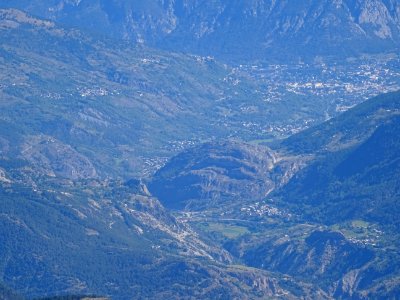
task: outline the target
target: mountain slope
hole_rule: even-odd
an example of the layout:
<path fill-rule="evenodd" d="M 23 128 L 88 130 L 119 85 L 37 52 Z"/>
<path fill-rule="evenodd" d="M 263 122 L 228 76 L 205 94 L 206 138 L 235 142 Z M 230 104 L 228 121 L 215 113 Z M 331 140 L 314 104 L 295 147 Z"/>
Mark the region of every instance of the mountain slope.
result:
<path fill-rule="evenodd" d="M 134 181 L 127 182 L 66 180 L 42 177 L 34 186 L 28 186 L 20 174 L 3 171 L 0 183 L 0 194 L 2 201 L 0 212 L 0 274 L 3 281 L 29 298 L 55 295 L 76 294 L 109 295 L 112 299 L 143 298 L 160 298 L 179 299 L 188 297 L 229 299 L 233 298 L 254 299 L 284 295 L 286 299 L 295 299 L 292 290 L 305 296 L 318 294 L 325 297 L 323 292 L 312 289 L 307 285 L 269 272 L 230 265 L 231 257 L 227 252 L 208 240 L 204 240 L 188 225 L 171 216 L 160 204 L 157 199 L 150 197 L 142 184 Z"/>
<path fill-rule="evenodd" d="M 92 177 L 119 176 L 124 178 L 149 176 L 170 157 L 189 146 L 200 142 L 228 136 L 241 137 L 250 140 L 260 138 L 263 130 L 271 124 L 284 124 L 295 122 L 301 117 L 308 119 L 316 117 L 321 118 L 324 114 L 320 107 L 303 99 L 291 98 L 271 104 L 266 101 L 257 82 L 212 59 L 157 51 L 143 47 L 132 47 L 123 43 L 88 35 L 76 30 L 69 30 L 45 20 L 34 18 L 18 10 L 0 10 L 1 45 L 0 126 L 1 133 L 0 146 L 8 156 L 14 156 L 30 162 L 37 172 L 65 177 Z"/>
<path fill-rule="evenodd" d="M 220 0 L 211 2 L 202 0 L 190 1 L 154 0 L 145 2 L 138 0 L 122 1 L 118 0 L 108 1 L 101 0 L 91 1 L 44 0 L 33 3 L 26 1 L 3 1 L 2 7 L 17 7 L 39 16 L 58 21 L 71 26 L 97 31 L 116 36 L 138 43 L 142 43 L 178 51 L 186 51 L 208 55 L 214 55 L 227 59 L 235 58 L 240 60 L 281 58 L 307 58 L 330 55 L 341 56 L 356 56 L 362 53 L 376 53 L 384 51 L 396 51 L 399 46 L 400 22 L 400 4 L 394 0 L 371 0 L 309 1 L 298 2 L 265 0 L 261 1 L 234 1 Z"/>
<path fill-rule="evenodd" d="M 68 184 L 47 184 L 42 180 L 36 189 L 14 181 L 10 183 L 2 183 L 0 193 L 3 202 L 1 212 L 1 274 L 3 279 L 15 288 L 22 291 L 31 297 L 63 292 L 78 293 L 92 293 L 109 294 L 120 297 L 125 297 L 135 292 L 127 287 L 134 282 L 140 286 L 145 286 L 145 278 L 139 272 L 157 260 L 167 262 L 174 257 L 168 258 L 175 250 L 186 252 L 184 248 L 177 250 L 191 234 L 164 211 L 157 201 L 145 196 L 133 194 L 124 187 L 91 187 L 82 192 L 76 181 L 72 187 Z M 192 248 L 196 253 L 201 247 L 197 245 Z"/>
<path fill-rule="evenodd" d="M 336 236 L 323 233 L 318 235 L 312 234 L 303 241 L 288 242 L 281 245 L 281 250 L 270 250 L 273 240 L 250 248 L 244 256 L 247 262 L 256 266 L 266 265 L 273 262 L 273 258 L 278 258 L 279 263 L 274 264 L 269 270 L 282 271 L 304 278 L 305 274 L 314 267 L 323 266 L 321 270 L 313 269 L 329 284 L 336 280 L 334 296 L 346 298 L 397 297 L 400 259 L 398 250 L 399 207 L 400 149 L 399 128 L 400 114 L 400 91 L 376 97 L 357 106 L 338 117 L 285 140 L 280 151 L 310 155 L 314 157 L 307 166 L 295 174 L 288 184 L 276 190 L 270 195 L 278 207 L 289 210 L 297 221 L 324 225 L 331 231 L 336 232 Z M 345 268 L 339 271 L 329 270 L 332 266 Z M 323 260 L 318 263 L 316 253 L 321 253 Z M 361 247 L 354 252 L 353 247 Z M 283 250 L 284 256 L 279 255 Z M 342 247 L 349 247 L 346 251 Z"/>
<path fill-rule="evenodd" d="M 271 247 L 275 240 L 271 239 L 247 250 L 241 249 L 246 262 L 259 266 L 273 264 L 268 270 L 281 271 L 303 278 L 310 278 L 307 272 L 320 265 L 322 269 L 312 271 L 321 274 L 322 282 L 319 286 L 323 288 L 323 282 L 330 284 L 335 280 L 333 297 L 349 298 L 396 298 L 399 293 L 398 285 L 400 258 L 398 250 L 399 215 L 400 141 L 398 133 L 400 129 L 400 91 L 376 97 L 321 125 L 287 139 L 283 144 L 293 152 L 313 154 L 315 158 L 309 162 L 308 166 L 297 172 L 287 184 L 273 192 L 270 196 L 278 207 L 290 211 L 297 223 L 321 224 L 331 231 L 336 232 L 336 236 L 328 233 L 311 234 L 303 241 L 294 241 L 280 244 L 280 251 Z M 338 271 L 331 269 L 333 267 L 344 268 Z M 323 259 L 318 262 L 318 252 Z"/>
<path fill-rule="evenodd" d="M 187 210 L 171 214 L 151 195 L 142 181 L 115 179 L 149 175 L 169 157 L 190 145 L 227 136 L 254 139 L 264 135 L 255 124 L 268 124 L 271 120 L 287 122 L 297 113 L 297 118 L 309 115 L 290 101 L 277 103 L 266 102 L 254 82 L 210 58 L 169 53 L 130 45 L 59 26 L 51 21 L 35 18 L 15 9 L 0 10 L 0 191 L 0 273 L 2 282 L 30 297 L 75 293 L 109 295 L 117 299 L 136 298 L 236 298 L 245 299 L 286 298 L 390 298 L 399 295 L 398 213 L 399 183 L 399 92 L 378 97 L 354 108 L 341 116 L 286 140 L 271 149 L 239 142 L 211 142 L 191 148 L 176 156 L 156 173 L 149 187 L 170 208 Z M 379 37 L 391 44 L 386 25 L 394 37 L 396 1 L 321 2 L 311 9 L 321 9 L 316 25 L 342 24 L 348 17 L 343 11 L 351 8 L 351 17 L 359 9 L 358 23 L 367 36 Z M 117 14 L 122 2 L 56 1 L 50 2 L 18 2 L 20 6 L 39 15 L 45 9 L 47 17 L 88 28 L 69 17 L 100 22 L 108 27 L 109 19 L 128 40 L 141 31 L 136 28 L 131 34 L 119 29 L 126 16 Z M 237 2 L 191 2 L 175 1 L 183 17 L 192 9 L 204 11 L 205 17 L 217 7 L 223 25 L 242 18 L 234 14 L 254 7 L 257 14 L 268 2 L 247 2 L 237 10 Z M 126 6 L 141 4 L 140 10 L 161 17 L 172 2 L 138 2 L 127 1 Z M 144 18 L 143 26 L 151 29 L 152 43 L 157 46 L 159 33 L 150 26 L 156 18 Z M 207 43 L 227 32 L 209 32 L 205 31 L 197 40 Z M 391 16 L 390 23 L 381 23 L 382 11 L 372 13 L 382 2 Z M 277 6 L 282 9 L 309 10 L 308 2 L 293 7 L 283 1 Z M 294 29 L 289 22 L 278 26 L 278 32 Z M 361 6 L 372 4 L 367 13 Z M 248 30 L 261 25 L 255 21 Z M 325 42 L 324 38 L 307 46 Z"/>
<path fill-rule="evenodd" d="M 304 131 L 268 148 L 243 144 L 239 142 L 207 144 L 190 149 L 178 155 L 157 172 L 152 186 L 166 205 L 183 211 L 179 218 L 189 223 L 200 232 L 218 242 L 243 264 L 257 268 L 285 274 L 318 287 L 335 299 L 396 298 L 398 294 L 400 257 L 398 251 L 399 231 L 399 151 L 400 91 L 373 98 L 322 124 Z M 264 187 L 268 192 L 256 193 Z"/>
<path fill-rule="evenodd" d="M 250 80 L 236 76 L 230 68 L 211 59 L 163 52 L 142 47 L 135 48 L 125 44 L 61 27 L 52 22 L 32 17 L 16 9 L 0 10 L 0 77 L 0 200 L 0 277 L 6 284 L 30 298 L 35 297 L 72 294 L 110 295 L 113 299 L 142 298 L 249 298 L 254 299 L 284 295 L 289 299 L 295 299 L 294 292 L 306 296 L 325 293 L 308 285 L 265 271 L 231 265 L 232 258 L 226 251 L 207 238 L 203 238 L 188 224 L 171 215 L 134 175 L 147 176 L 162 164 L 164 159 L 184 148 L 199 141 L 241 132 L 247 136 L 251 130 L 242 123 L 254 118 L 254 114 L 242 114 L 242 105 L 247 104 L 249 94 L 260 104 L 256 118 L 264 118 L 263 108 L 266 104 L 257 95 L 255 86 Z"/>
<path fill-rule="evenodd" d="M 306 154 L 311 153 L 332 152 L 352 147 L 364 141 L 375 131 L 377 127 L 389 121 L 398 115 L 399 104 L 397 100 L 399 92 L 397 92 L 380 95 L 368 100 L 332 119 L 285 139 L 281 144 L 284 148 L 294 152 Z"/>
<path fill-rule="evenodd" d="M 212 207 L 216 208 L 247 196 L 260 197 L 264 196 L 273 184 L 266 174 L 275 163 L 276 159 L 273 153 L 262 147 L 247 145 L 235 142 L 215 142 L 189 149 L 173 158 L 161 169 L 155 174 L 150 185 L 150 191 L 160 199 L 166 207 L 178 209 L 201 210 Z"/>
<path fill-rule="evenodd" d="M 372 207 L 379 209 L 390 209 L 384 204 L 386 200 L 396 206 L 399 148 L 399 140 L 396 134 L 398 130 L 400 113 L 399 91 L 379 96 L 363 103 L 335 118 L 272 145 L 273 151 L 263 146 L 248 145 L 241 142 L 218 142 L 208 143 L 188 149 L 173 158 L 153 176 L 150 189 L 167 207 L 200 211 L 224 205 L 242 205 L 247 202 L 263 200 L 270 192 L 280 188 L 283 194 L 279 196 L 283 202 L 303 203 L 310 206 L 307 210 L 310 217 L 318 211 L 330 219 L 336 210 L 344 219 L 346 210 L 358 212 L 360 217 L 370 207 L 369 214 L 373 215 Z M 357 209 L 357 200 L 365 193 L 369 200 L 364 203 L 365 209 Z M 340 197 L 343 206 L 339 209 L 327 200 L 331 197 Z M 387 217 L 391 216 L 394 222 L 398 210 L 394 205 L 392 212 L 388 212 Z M 329 211 L 321 212 L 329 206 L 333 205 Z M 382 199 L 382 203 L 376 201 L 377 197 Z"/>
<path fill-rule="evenodd" d="M 290 157 L 282 157 L 276 152 L 264 146 L 253 145 L 237 141 L 221 141 L 219 142 L 211 142 L 190 148 L 170 159 L 167 164 L 155 173 L 149 185 L 150 191 L 168 208 L 191 211 L 216 210 L 221 209 L 226 212 L 230 206 L 235 207 L 239 203 L 253 202 L 257 200 L 263 200 L 271 191 L 287 182 L 290 178 L 304 163 L 300 158 L 294 160 Z"/>
<path fill-rule="evenodd" d="M 288 139 L 284 144 L 293 151 L 315 151 L 317 158 L 311 165 L 299 172 L 283 190 L 283 197 L 285 201 L 309 206 L 306 212 L 309 218 L 322 218 L 323 222 L 329 223 L 360 218 L 369 221 L 398 228 L 398 218 L 399 208 L 397 200 L 400 196 L 398 192 L 400 169 L 399 161 L 400 141 L 397 133 L 400 125 L 400 93 L 396 92 L 377 97 L 358 106 L 339 117 L 320 126 Z"/>

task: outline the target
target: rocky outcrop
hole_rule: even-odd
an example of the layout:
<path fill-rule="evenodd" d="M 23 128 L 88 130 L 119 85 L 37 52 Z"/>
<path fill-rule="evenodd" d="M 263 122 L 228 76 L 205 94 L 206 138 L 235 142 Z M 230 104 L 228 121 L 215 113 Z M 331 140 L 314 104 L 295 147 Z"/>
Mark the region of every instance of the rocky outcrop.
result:
<path fill-rule="evenodd" d="M 267 148 L 236 142 L 226 142 L 208 143 L 189 149 L 170 160 L 167 165 L 158 171 L 150 185 L 150 191 L 162 201 L 169 208 L 196 210 L 223 205 L 232 204 L 234 200 L 255 199 L 266 196 L 274 186 L 274 182 L 269 176 L 277 161 L 276 154 Z"/>
<path fill-rule="evenodd" d="M 303 240 L 290 239 L 290 238 L 278 240 L 273 238 L 255 248 L 244 251 L 241 249 L 244 253 L 242 257 L 247 264 L 254 267 L 290 274 L 299 278 L 305 278 L 317 284 L 324 290 L 333 296 L 335 293 L 335 298 L 340 297 L 350 297 L 359 292 L 361 279 L 370 284 L 372 281 L 368 272 L 368 267 L 374 259 L 374 252 L 363 246 L 352 243 L 348 240 L 339 232 L 321 231 L 316 230 Z"/>
<path fill-rule="evenodd" d="M 62 178 L 75 179 L 97 178 L 96 170 L 89 159 L 83 155 L 79 153 L 69 145 L 63 143 L 52 137 L 42 135 L 44 136 L 34 136 L 27 138 L 25 143 L 22 147 L 21 152 L 21 156 L 29 162 L 30 162 L 34 169 L 38 172 L 48 176 L 58 176 Z"/>
<path fill-rule="evenodd" d="M 253 145 L 234 141 L 209 142 L 189 149 L 171 159 L 167 164 L 156 173 L 149 186 L 151 193 L 160 199 L 165 206 L 174 209 L 184 209 L 193 211 L 239 205 L 249 202 L 253 203 L 263 199 L 276 188 L 282 186 L 289 181 L 292 176 L 306 165 L 307 157 L 303 156 L 286 157 L 264 146 Z"/>

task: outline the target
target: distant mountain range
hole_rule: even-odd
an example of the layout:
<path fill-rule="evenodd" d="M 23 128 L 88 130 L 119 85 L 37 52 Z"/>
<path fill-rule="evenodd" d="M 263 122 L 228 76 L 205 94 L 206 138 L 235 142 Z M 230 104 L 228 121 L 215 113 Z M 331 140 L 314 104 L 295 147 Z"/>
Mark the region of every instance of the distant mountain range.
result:
<path fill-rule="evenodd" d="M 181 51 L 214 56 L 227 60 L 235 59 L 239 61 L 254 60 L 310 59 L 319 56 L 347 57 L 394 51 L 398 51 L 400 44 L 400 3 L 396 0 L 359 0 L 287 1 L 264 0 L 240 1 L 220 0 L 216 1 L 196 0 L 188 1 L 162 0 L 153 0 L 149 1 L 133 0 L 124 1 L 120 0 L 83 0 L 79 1 L 65 0 L 15 1 L 3 0 L 0 6 L 19 8 L 32 14 L 71 26 L 127 40 L 136 43 L 148 45 L 180 52 Z"/>

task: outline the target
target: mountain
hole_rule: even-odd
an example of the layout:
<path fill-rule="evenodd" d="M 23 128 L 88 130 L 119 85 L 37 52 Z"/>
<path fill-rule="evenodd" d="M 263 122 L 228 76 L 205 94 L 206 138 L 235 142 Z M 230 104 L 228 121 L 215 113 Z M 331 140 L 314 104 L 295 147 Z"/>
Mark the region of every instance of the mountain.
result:
<path fill-rule="evenodd" d="M 274 163 L 276 159 L 268 150 L 260 147 L 231 142 L 215 142 L 189 149 L 173 158 L 160 170 L 156 173 L 150 186 L 151 193 L 161 199 L 166 207 L 182 209 L 199 210 L 213 206 L 229 205 L 229 198 L 242 199 L 245 195 L 252 196 L 265 194 L 271 185 L 265 175 Z"/>
<path fill-rule="evenodd" d="M 127 179 L 131 177 L 148 177 L 170 157 L 193 144 L 229 136 L 251 140 L 265 137 L 264 130 L 273 124 L 284 126 L 305 119 L 323 119 L 325 105 L 319 102 L 314 103 L 306 97 L 293 96 L 275 103 L 267 103 L 257 81 L 235 70 L 212 59 L 164 52 L 144 47 L 132 47 L 121 42 L 94 36 L 75 30 L 65 29 L 50 21 L 34 18 L 16 9 L 0 10 L 1 45 L 0 49 L 2 82 L 0 86 L 1 106 L 0 114 L 1 130 L 0 148 L 5 156 L 19 158 L 27 162 L 36 172 L 73 179 L 77 178 L 117 176 Z"/>
<path fill-rule="evenodd" d="M 190 148 L 169 160 L 167 164 L 155 173 L 149 186 L 151 193 L 161 200 L 163 205 L 169 208 L 193 211 L 200 211 L 211 208 L 215 209 L 222 208 L 226 211 L 230 205 L 235 204 L 239 201 L 244 203 L 247 199 L 251 201 L 264 199 L 270 191 L 286 182 L 301 164 L 298 160 L 294 161 L 289 157 L 282 157 L 274 151 L 266 147 L 235 141 L 218 141 L 204 144 Z"/>
<path fill-rule="evenodd" d="M 400 258 L 398 250 L 399 181 L 399 140 L 400 92 L 382 95 L 367 101 L 330 120 L 276 143 L 270 144 L 270 148 L 233 142 L 210 143 L 190 149 L 178 155 L 157 172 L 150 187 L 165 205 L 177 210 L 176 214 L 204 235 L 208 236 L 229 252 L 233 258 L 248 266 L 288 275 L 319 288 L 332 297 L 341 299 L 394 298 L 398 296 Z"/>
<path fill-rule="evenodd" d="M 141 298 L 189 298 L 252 299 L 283 296 L 293 300 L 297 293 L 307 296 L 318 294 L 324 299 L 325 293 L 305 283 L 263 270 L 256 270 L 243 265 L 237 266 L 228 252 L 210 239 L 202 236 L 186 222 L 172 215 L 147 189 L 145 181 L 134 177 L 147 177 L 169 157 L 189 145 L 235 133 L 250 137 L 258 131 L 242 125 L 250 119 L 264 119 L 263 107 L 268 106 L 257 93 L 257 85 L 250 79 L 233 73 L 233 69 L 212 59 L 165 52 L 144 47 L 133 47 L 122 42 L 62 27 L 50 21 L 36 18 L 16 9 L 0 10 L 0 77 L 0 200 L 0 278 L 7 285 L 29 298 L 89 294 L 109 296 L 114 299 Z M 243 113 L 243 105 L 249 105 L 248 95 L 253 95 L 254 105 L 252 112 Z"/>
<path fill-rule="evenodd" d="M 378 223 L 383 226 L 388 225 L 398 228 L 399 224 L 397 218 L 399 211 L 397 200 L 399 196 L 398 189 L 400 142 L 397 134 L 400 126 L 400 93 L 391 93 L 372 99 L 345 113 L 339 117 L 320 126 L 288 139 L 284 144 L 292 150 L 299 149 L 316 153 L 317 157 L 313 163 L 294 176 L 292 180 L 284 189 L 282 197 L 285 201 L 308 206 L 309 218 L 323 218 L 325 223 L 357 219 Z"/>
<path fill-rule="evenodd" d="M 147 46 L 206 54 L 205 48 L 227 60 L 235 57 L 239 59 L 284 57 L 312 56 L 337 54 L 341 57 L 368 52 L 395 51 L 398 41 L 398 4 L 394 1 L 328 1 L 298 3 L 250 1 L 246 2 L 204 1 L 26 1 L 2 1 L 0 13 L 0 221 L 0 282 L 0 293 L 13 296 L 12 288 L 26 297 L 75 297 L 67 295 L 101 295 L 115 299 L 205 299 L 333 299 L 398 298 L 400 267 L 398 224 L 399 92 L 379 96 L 319 125 L 283 140 L 275 140 L 329 117 L 331 108 L 348 102 L 331 96 L 316 98 L 298 91 L 298 86 L 316 91 L 326 83 L 332 90 L 341 85 L 335 81 L 318 82 L 312 75 L 299 84 L 291 78 L 274 86 L 275 76 L 262 83 L 241 68 L 234 68 L 219 62 L 212 57 L 169 52 Z M 397 61 L 385 58 L 382 70 L 374 74 L 374 65 L 363 65 L 363 76 L 372 82 L 387 71 L 386 62 L 395 70 Z M 320 67 L 318 75 L 332 72 L 330 79 L 341 73 L 341 67 Z M 266 45 L 264 35 L 276 23 Z M 265 90 L 280 94 L 276 98 L 267 96 Z M 284 65 L 267 65 L 279 72 Z"/>
<path fill-rule="evenodd" d="M 185 249 L 178 246 L 185 244 L 184 240 L 196 237 L 189 233 L 170 216 L 163 209 L 156 200 L 144 195 L 131 193 L 129 188 L 113 184 L 103 187 L 98 183 L 96 188 L 84 188 L 88 184 L 76 182 L 62 185 L 58 182 L 49 183 L 43 179 L 33 188 L 9 175 L 10 182 L 1 184 L 1 196 L 3 203 L 1 213 L 1 273 L 4 280 L 18 290 L 23 290 L 27 296 L 34 297 L 63 292 L 76 293 L 89 293 L 96 292 L 122 297 L 130 296 L 135 289 L 129 288 L 127 282 L 143 285 L 144 276 L 140 276 L 140 269 L 155 263 L 154 259 L 164 262 L 171 261 L 164 256 L 164 246 L 172 255 L 172 249 L 185 252 L 191 248 L 198 254 L 202 251 L 198 245 Z"/>
<path fill-rule="evenodd" d="M 321 153 L 332 152 L 348 148 L 361 143 L 371 136 L 378 126 L 385 124 L 397 116 L 398 106 L 398 92 L 380 95 L 360 104 L 336 117 L 311 128 L 294 135 L 282 141 L 281 146 L 290 152 L 294 152 L 306 154 L 309 153 Z"/>
<path fill-rule="evenodd" d="M 145 44 L 175 51 L 181 51 L 215 56 L 227 60 L 232 59 L 242 61 L 250 60 L 291 59 L 311 59 L 316 56 L 330 56 L 343 57 L 358 56 L 363 53 L 371 54 L 392 51 L 398 51 L 400 34 L 400 4 L 395 0 L 360 0 L 316 1 L 310 0 L 301 2 L 264 0 L 260 1 L 234 1 L 222 0 L 214 1 L 196 0 L 192 1 L 158 0 L 145 1 L 137 0 L 122 1 L 118 0 L 75 1 L 65 0 L 17 1 L 2 1 L 1 6 L 19 8 L 32 14 L 71 26 L 103 33 L 110 36 L 117 36 L 135 43 Z"/>
<path fill-rule="evenodd" d="M 292 152 L 312 154 L 313 158 L 306 167 L 297 172 L 287 184 L 269 195 L 280 209 L 287 209 L 301 223 L 322 224 L 337 233 L 321 232 L 314 232 L 301 242 L 287 242 L 280 245 L 280 250 L 271 250 L 271 239 L 248 250 L 241 249 L 247 262 L 254 266 L 269 265 L 266 269 L 305 276 L 311 272 L 319 275 L 318 281 L 327 282 L 338 281 L 333 296 L 360 298 L 376 297 L 380 298 L 397 297 L 400 292 L 398 288 L 399 278 L 398 268 L 400 260 L 398 248 L 399 182 L 400 169 L 399 160 L 400 142 L 398 134 L 400 127 L 400 92 L 396 92 L 374 98 L 325 123 L 294 136 L 283 142 L 284 147 L 288 147 Z M 323 259 L 318 261 L 318 252 Z"/>
<path fill-rule="evenodd" d="M 184 297 L 229 299 L 233 298 L 254 299 L 284 295 L 288 299 L 295 299 L 294 293 L 301 291 L 302 295 L 320 294 L 325 298 L 323 291 L 316 291 L 308 285 L 277 274 L 233 264 L 231 255 L 212 241 L 202 237 L 186 223 L 170 215 L 156 198 L 150 196 L 145 186 L 139 181 L 131 180 L 127 182 L 76 179 L 72 180 L 41 176 L 30 183 L 19 170 L 3 169 L 0 184 L 0 194 L 2 201 L 0 217 L 0 272 L 2 280 L 29 298 L 57 295 L 78 294 L 89 294 L 106 295 L 113 299 L 142 298 L 159 298 L 180 299 Z"/>

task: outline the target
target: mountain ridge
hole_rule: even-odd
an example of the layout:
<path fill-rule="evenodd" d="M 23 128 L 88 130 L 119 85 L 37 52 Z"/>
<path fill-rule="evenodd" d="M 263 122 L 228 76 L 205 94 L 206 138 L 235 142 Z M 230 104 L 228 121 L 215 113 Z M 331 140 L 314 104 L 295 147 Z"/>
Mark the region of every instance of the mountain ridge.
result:
<path fill-rule="evenodd" d="M 212 3 L 202 0 L 191 1 L 155 0 L 146 3 L 136 0 L 124 1 L 107 1 L 97 0 L 93 2 L 85 1 L 48 0 L 34 3 L 19 1 L 18 7 L 33 14 L 83 29 L 99 31 L 141 44 L 142 43 L 170 50 L 216 56 L 222 59 L 252 60 L 285 59 L 309 59 L 316 56 L 328 56 L 345 57 L 358 56 L 364 53 L 371 53 L 397 51 L 399 47 L 400 23 L 400 4 L 394 0 L 343 0 L 318 2 L 314 1 L 295 3 L 288 1 L 274 1 L 270 0 L 245 2 L 221 0 Z M 11 1 L 5 1 L 3 7 L 17 6 Z"/>
<path fill-rule="evenodd" d="M 14 9 L 0 9 L 0 245 L 0 290 L 0 295 L 8 286 L 29 297 L 75 294 L 109 295 L 116 299 L 136 298 L 305 299 L 391 298 L 399 295 L 399 168 L 400 92 L 383 95 L 367 101 L 324 123 L 278 142 L 270 132 L 276 130 L 284 136 L 290 132 L 268 124 L 288 125 L 293 119 L 313 122 L 315 114 L 329 118 L 324 102 L 314 102 L 308 95 L 271 100 L 261 90 L 268 87 L 237 69 L 221 63 L 212 57 L 169 52 L 146 47 L 169 40 L 163 47 L 183 51 L 200 50 L 209 43 L 212 53 L 228 59 L 227 54 L 253 47 L 255 51 L 240 59 L 264 57 L 268 47 L 279 49 L 279 38 L 299 45 L 299 51 L 326 44 L 318 55 L 329 55 L 331 42 L 345 31 L 343 43 L 350 42 L 339 55 L 359 55 L 362 49 L 376 43 L 376 51 L 394 51 L 389 36 L 396 37 L 397 1 L 391 0 L 306 1 L 301 3 L 285 1 L 144 1 L 96 0 L 4 1 L 0 6 L 18 6 L 29 13 Z M 283 16 L 272 35 L 280 37 L 265 45 L 265 28 Z M 373 78 L 386 72 L 372 73 L 373 65 L 366 66 L 364 75 Z M 283 89 L 299 92 L 292 81 Z M 304 88 L 323 86 L 313 79 Z M 286 55 L 297 59 L 303 54 L 290 52 Z M 321 65 L 320 74 L 334 70 Z M 286 66 L 272 64 L 265 68 L 282 68 Z M 117 32 L 119 40 L 106 37 Z M 315 39 L 306 39 L 312 30 Z M 354 28 L 361 37 L 354 39 Z M 232 47 L 239 39 L 238 49 Z"/>
<path fill-rule="evenodd" d="M 398 269 L 400 258 L 397 250 L 399 203 L 398 181 L 400 168 L 399 161 L 400 91 L 377 96 L 328 121 L 299 133 L 282 141 L 260 149 L 254 146 L 230 143 L 227 151 L 220 151 L 217 143 L 199 146 L 177 155 L 154 175 L 155 193 L 166 206 L 177 210 L 178 215 L 200 231 L 217 241 L 237 259 L 249 266 L 290 275 L 298 279 L 317 286 L 334 298 L 346 298 L 364 299 L 371 297 L 393 297 L 398 294 Z M 268 194 L 257 194 L 247 181 L 232 175 L 240 169 L 243 173 L 252 163 L 260 165 L 256 157 L 264 151 L 272 158 L 269 167 L 262 168 L 264 173 L 251 173 L 254 177 L 249 183 L 256 184 L 260 179 L 262 186 L 270 182 Z M 203 177 L 190 176 L 199 170 L 219 170 L 210 185 L 205 185 Z M 214 193 L 201 193 L 193 198 L 202 200 L 200 204 L 191 201 L 191 191 L 203 189 Z M 225 191 L 233 195 L 218 194 L 220 182 L 224 183 Z M 240 155 L 243 148 L 247 149 L 247 155 Z M 186 200 L 192 205 L 184 205 Z"/>

